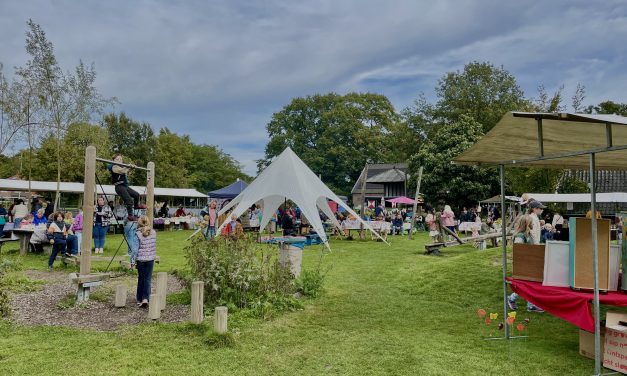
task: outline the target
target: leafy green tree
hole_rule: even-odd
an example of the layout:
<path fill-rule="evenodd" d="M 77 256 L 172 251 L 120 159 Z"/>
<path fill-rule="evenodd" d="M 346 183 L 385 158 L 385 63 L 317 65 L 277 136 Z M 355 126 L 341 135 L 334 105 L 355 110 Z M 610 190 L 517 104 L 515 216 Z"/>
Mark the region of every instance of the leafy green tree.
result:
<path fill-rule="evenodd" d="M 438 101 L 435 107 L 435 114 L 443 122 L 454 122 L 459 120 L 462 115 L 469 116 L 481 124 L 484 133 L 488 132 L 508 111 L 523 110 L 529 108 L 529 102 L 525 99 L 524 94 L 513 75 L 502 67 L 496 67 L 490 63 L 476 61 L 465 65 L 463 71 L 449 72 L 440 80 L 436 89 Z"/>
<path fill-rule="evenodd" d="M 145 122 L 140 123 L 131 119 L 123 112 L 118 115 L 112 113 L 108 114 L 103 117 L 103 125 L 107 129 L 112 154 L 122 154 L 128 161 L 140 166 L 146 166 L 148 162 L 152 161 L 157 162 L 155 159 L 155 136 L 151 125 Z M 142 185 L 146 184 L 146 178 L 145 174 L 138 174 L 134 180 L 134 184 Z"/>
<path fill-rule="evenodd" d="M 609 100 L 600 103 L 596 106 L 592 105 L 588 106 L 584 111 L 585 113 L 592 114 L 614 114 L 622 116 L 627 116 L 627 104 L 623 103 L 617 103 Z"/>
<path fill-rule="evenodd" d="M 458 120 L 449 124 L 443 124 L 438 128 L 437 137 L 433 137 L 427 140 L 419 152 L 410 158 L 410 170 L 415 177 L 420 166 L 424 167 L 421 190 L 425 195 L 425 202 L 435 206 L 447 204 L 458 208 L 464 205 L 470 205 L 498 193 L 499 189 L 499 183 L 498 174 L 494 168 L 482 168 L 474 166 L 456 165 L 450 162 L 479 140 L 483 134 L 483 125 L 466 115 L 461 115 Z"/>
<path fill-rule="evenodd" d="M 53 128 L 52 132 L 56 141 L 56 175 L 57 187 L 54 207 L 58 207 L 62 165 L 61 150 L 62 139 L 67 129 L 71 124 L 90 121 L 93 113 L 101 114 L 105 107 L 115 102 L 115 98 L 106 99 L 99 94 L 95 86 L 96 73 L 93 65 L 87 66 L 80 60 L 73 73 L 62 70 L 55 56 L 53 44 L 47 38 L 41 26 L 30 20 L 27 23 L 29 29 L 26 35 L 26 50 L 30 58 L 25 65 L 16 69 L 16 75 L 25 87 L 32 89 L 32 93 L 38 100 L 38 107 L 37 118 L 31 119 L 34 123 Z"/>
<path fill-rule="evenodd" d="M 187 168 L 192 158 L 192 144 L 188 135 L 180 136 L 172 132 L 167 128 L 162 128 L 156 138 L 156 158 L 155 185 L 160 187 L 181 188 L 186 188 L 190 186 L 190 177 Z"/>
<path fill-rule="evenodd" d="M 399 118 L 389 100 L 383 95 L 368 93 L 350 93 L 344 96 L 333 93 L 309 96 L 294 99 L 280 111 L 274 114 L 266 127 L 270 139 L 265 149 L 265 158 L 257 162 L 260 171 L 271 162 L 272 158 L 278 155 L 288 146 L 317 174 L 321 175 L 323 181 L 333 190 L 341 194 L 348 194 L 354 184 L 366 162 L 387 162 L 396 157 L 390 147 L 390 132 L 397 125 Z"/>
<path fill-rule="evenodd" d="M 61 179 L 66 182 L 84 182 L 85 151 L 86 147 L 92 145 L 101 153 L 109 155 L 109 142 L 107 130 L 98 125 L 93 125 L 85 123 L 78 123 L 69 125 L 68 131 L 61 141 L 60 155 L 62 170 Z M 33 180 L 53 181 L 56 177 L 57 155 L 57 141 L 55 136 L 51 135 L 44 139 L 40 147 L 37 151 L 35 157 L 36 162 L 33 166 Z M 102 184 L 110 184 L 109 173 L 102 165 L 97 165 L 97 175 Z"/>
<path fill-rule="evenodd" d="M 245 180 L 249 180 L 248 176 L 241 172 L 241 165 L 230 156 L 215 146 L 207 145 L 200 145 L 192 144 L 192 157 L 187 166 L 190 176 L 190 181 L 192 186 L 201 192 L 206 192 L 226 186 L 234 182 L 238 178 Z"/>

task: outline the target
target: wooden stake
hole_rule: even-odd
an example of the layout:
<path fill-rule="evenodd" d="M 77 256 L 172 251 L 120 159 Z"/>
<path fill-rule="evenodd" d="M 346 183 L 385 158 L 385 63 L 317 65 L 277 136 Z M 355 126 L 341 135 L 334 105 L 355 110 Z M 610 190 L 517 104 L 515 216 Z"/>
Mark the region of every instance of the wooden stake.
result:
<path fill-rule="evenodd" d="M 127 296 L 127 285 L 123 284 L 120 284 L 116 286 L 115 305 L 115 307 L 119 308 L 124 307 L 126 306 Z"/>
<path fill-rule="evenodd" d="M 148 167 L 147 178 L 146 204 L 147 208 L 146 211 L 146 215 L 148 218 L 149 224 L 152 228 L 153 224 L 154 214 L 154 192 L 155 170 L 155 162 L 148 162 L 147 167 Z"/>
<path fill-rule="evenodd" d="M 196 281 L 192 283 L 191 306 L 191 323 L 198 324 L 202 323 L 204 316 L 203 312 L 204 298 L 204 282 L 200 281 Z"/>
<path fill-rule="evenodd" d="M 155 320 L 159 319 L 161 314 L 160 305 L 160 296 L 157 294 L 151 294 L 150 296 L 149 309 L 149 318 L 153 320 Z"/>
<path fill-rule="evenodd" d="M 160 310 L 164 310 L 166 305 L 167 287 L 167 278 L 168 280 L 167 272 L 158 272 L 157 275 L 157 290 L 156 292 L 159 296 L 160 306 Z"/>
<path fill-rule="evenodd" d="M 228 315 L 228 311 L 227 307 L 221 306 L 215 308 L 214 317 L 214 329 L 216 333 L 221 334 L 225 334 L 228 329 L 227 325 Z"/>
<path fill-rule="evenodd" d="M 85 154 L 84 189 L 83 200 L 83 228 L 82 239 L 80 247 L 81 252 L 80 275 L 89 275 L 91 268 L 91 251 L 93 224 L 95 189 L 96 185 L 95 181 L 96 165 L 96 148 L 93 146 L 87 146 Z"/>
<path fill-rule="evenodd" d="M 423 167 L 422 165 L 419 169 L 419 174 L 417 182 L 417 186 L 415 196 L 415 202 L 413 206 L 411 225 L 409 233 L 409 238 L 411 241 L 412 237 L 412 234 L 414 226 L 416 221 L 417 211 L 417 207 L 421 182 L 422 175 L 423 171 Z"/>

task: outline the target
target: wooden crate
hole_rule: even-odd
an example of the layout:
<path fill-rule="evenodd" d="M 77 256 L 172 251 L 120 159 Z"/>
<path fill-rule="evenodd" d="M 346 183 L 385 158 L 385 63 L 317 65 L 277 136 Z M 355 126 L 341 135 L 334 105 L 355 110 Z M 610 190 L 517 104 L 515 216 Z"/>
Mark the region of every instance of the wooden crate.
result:
<path fill-rule="evenodd" d="M 545 254 L 545 245 L 523 244 L 514 243 L 513 248 L 513 270 L 512 277 L 516 279 L 539 282 L 543 281 L 544 274 Z"/>

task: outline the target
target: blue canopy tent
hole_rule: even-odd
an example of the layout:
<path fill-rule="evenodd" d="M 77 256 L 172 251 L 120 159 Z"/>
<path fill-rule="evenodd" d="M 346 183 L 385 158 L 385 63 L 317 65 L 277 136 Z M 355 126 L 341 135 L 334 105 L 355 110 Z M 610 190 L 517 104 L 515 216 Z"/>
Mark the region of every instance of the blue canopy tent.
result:
<path fill-rule="evenodd" d="M 238 179 L 237 181 L 226 187 L 213 191 L 209 192 L 208 195 L 210 199 L 216 199 L 229 200 L 233 199 L 239 195 L 248 185 L 247 183 L 243 181 Z"/>

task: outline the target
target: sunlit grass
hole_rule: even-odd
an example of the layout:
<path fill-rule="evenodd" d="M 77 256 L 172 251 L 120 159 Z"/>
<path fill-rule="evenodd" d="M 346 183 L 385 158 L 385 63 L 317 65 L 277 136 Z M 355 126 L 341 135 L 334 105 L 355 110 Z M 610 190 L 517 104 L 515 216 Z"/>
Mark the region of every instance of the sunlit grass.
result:
<path fill-rule="evenodd" d="M 526 333 L 530 338 L 507 341 L 486 341 L 484 337 L 503 335 L 495 326 L 486 327 L 475 313 L 479 308 L 502 313 L 502 295 L 500 249 L 481 251 L 465 246 L 444 249 L 441 257 L 423 255 L 426 233 L 411 241 L 401 236 L 389 237 L 391 247 L 379 242 L 332 240 L 332 252 L 325 256 L 324 265 L 329 266 L 324 293 L 316 299 L 306 301 L 305 310 L 287 313 L 269 321 L 234 316 L 229 323 L 232 337 L 227 340 L 213 337 L 205 326 L 190 329 L 189 324 L 145 324 L 109 333 L 52 327 L 18 327 L 8 322 L 0 323 L 0 375 L 44 374 L 61 375 L 79 373 L 108 375 L 322 375 L 590 375 L 593 369 L 593 361 L 578 355 L 578 333 L 575 327 L 548 314 L 527 315 L 521 308 L 519 317 L 532 317 Z M 158 251 L 162 259 L 155 271 L 187 268 L 183 249 L 190 231 L 158 233 Z M 19 260 L 23 268 L 46 269 L 46 256 L 31 255 L 19 258 L 16 252 L 10 252 L 10 259 Z M 305 248 L 303 268 L 312 267 L 318 263 L 322 245 Z M 105 256 L 112 256 L 122 237 L 108 236 Z M 189 294 L 176 294 L 168 302 L 188 302 Z M 106 267 L 106 263 L 94 263 L 97 269 Z M 12 247 L 6 246 L 3 255 Z"/>

